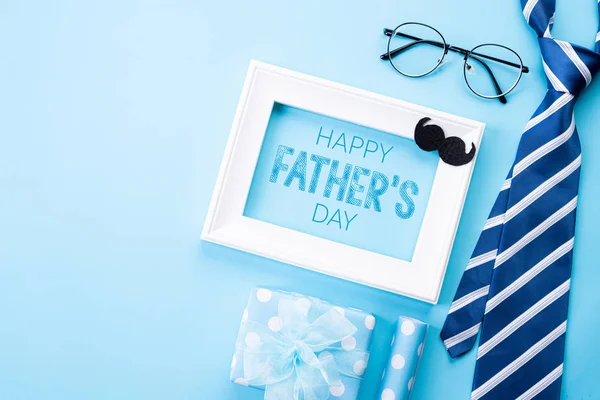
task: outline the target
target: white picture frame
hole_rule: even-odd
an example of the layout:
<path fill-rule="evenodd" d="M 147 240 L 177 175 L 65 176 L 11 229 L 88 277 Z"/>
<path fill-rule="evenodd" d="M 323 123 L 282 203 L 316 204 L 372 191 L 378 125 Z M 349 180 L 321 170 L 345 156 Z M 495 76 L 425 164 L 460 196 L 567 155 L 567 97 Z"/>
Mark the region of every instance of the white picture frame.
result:
<path fill-rule="evenodd" d="M 457 136 L 479 148 L 485 124 L 330 81 L 303 74 L 253 60 L 250 64 L 202 233 L 202 239 L 329 275 L 432 303 L 437 303 L 475 162 L 459 167 L 451 166 L 439 161 L 429 200 L 411 263 L 409 262 L 328 240 L 243 216 L 244 209 L 269 119 L 275 102 L 413 139 L 412 133 L 417 122 L 426 115 L 444 128 L 446 136 Z"/>

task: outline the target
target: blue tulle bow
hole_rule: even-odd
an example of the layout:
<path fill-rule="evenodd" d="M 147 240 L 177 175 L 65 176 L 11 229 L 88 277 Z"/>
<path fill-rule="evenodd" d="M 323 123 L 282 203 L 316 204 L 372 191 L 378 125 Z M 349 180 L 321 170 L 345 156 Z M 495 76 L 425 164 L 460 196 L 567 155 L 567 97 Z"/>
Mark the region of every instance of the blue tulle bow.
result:
<path fill-rule="evenodd" d="M 330 308 L 311 321 L 309 310 L 319 309 L 318 300 L 310 298 L 311 308 L 306 302 L 283 299 L 278 302 L 278 317 L 275 331 L 267 326 L 249 320 L 243 325 L 245 339 L 243 355 L 244 379 L 252 386 L 265 386 L 265 400 L 323 400 L 329 397 L 330 387 L 342 387 L 341 374 L 360 379 L 368 358 L 368 352 L 356 349 L 346 350 L 338 345 L 334 346 L 355 333 L 358 329 L 337 310 Z M 357 361 L 362 368 L 355 368 Z"/>

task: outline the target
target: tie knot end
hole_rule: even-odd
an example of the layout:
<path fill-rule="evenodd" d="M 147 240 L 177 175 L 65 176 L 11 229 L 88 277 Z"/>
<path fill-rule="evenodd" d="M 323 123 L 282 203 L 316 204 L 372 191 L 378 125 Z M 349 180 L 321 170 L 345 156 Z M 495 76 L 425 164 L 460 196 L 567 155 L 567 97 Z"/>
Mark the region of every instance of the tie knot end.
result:
<path fill-rule="evenodd" d="M 544 71 L 547 77 L 549 89 L 572 94 L 575 96 L 579 95 L 592 81 L 593 77 L 600 69 L 600 54 L 586 48 L 564 41 L 559 40 L 549 37 L 540 37 L 539 42 L 542 55 Z"/>

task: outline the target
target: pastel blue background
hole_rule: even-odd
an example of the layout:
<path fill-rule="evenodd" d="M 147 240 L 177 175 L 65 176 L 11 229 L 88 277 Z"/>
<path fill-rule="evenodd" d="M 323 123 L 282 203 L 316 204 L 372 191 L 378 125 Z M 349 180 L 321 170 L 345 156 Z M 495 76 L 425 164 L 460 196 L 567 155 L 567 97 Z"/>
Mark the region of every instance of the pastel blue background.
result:
<path fill-rule="evenodd" d="M 424 152 L 414 145 L 414 141 L 392 134 L 276 103 L 272 112 L 258 160 L 245 208 L 244 215 L 253 218 L 344 244 L 405 260 L 411 260 L 425 212 L 439 161 L 437 154 Z M 361 207 L 346 203 L 350 183 L 347 184 L 343 201 L 337 201 L 340 185 L 334 185 L 329 198 L 323 196 L 331 165 L 322 167 L 315 193 L 309 193 L 315 162 L 310 160 L 312 154 L 340 161 L 336 176 L 342 178 L 346 164 L 369 169 L 369 176 L 361 175 L 357 184 L 365 186 L 362 193 L 356 192 L 353 198 L 361 201 Z M 381 211 L 377 212 L 372 205 L 370 209 L 364 208 L 364 203 L 374 171 L 384 174 L 390 182 L 386 192 L 379 197 Z M 408 211 L 408 204 L 400 197 L 399 188 L 406 179 L 418 184 L 418 195 L 407 191 L 414 204 L 414 213 L 408 220 L 396 216 L 395 203 L 400 203 L 404 211 Z M 289 187 L 283 186 L 301 151 L 307 152 L 306 187 L 304 191 L 299 191 L 299 179 L 294 178 Z M 280 171 L 276 183 L 269 182 L 280 144 L 294 149 L 294 155 L 285 154 L 281 162 L 289 167 L 287 171 Z M 357 147 L 361 145 L 360 139 L 353 140 L 355 136 L 363 140 L 363 147 L 350 149 L 352 143 Z M 394 176 L 398 176 L 400 183 L 393 187 Z M 378 149 L 374 151 L 374 144 L 368 144 L 369 139 L 377 144 Z M 367 144 L 372 152 L 366 152 Z M 345 139 L 339 139 L 343 133 Z"/>
<path fill-rule="evenodd" d="M 443 0 L 397 1 L 304 0 L 208 1 L 196 0 L 4 1 L 0 10 L 0 399 L 261 399 L 261 392 L 229 383 L 228 374 L 237 330 L 250 287 L 261 285 L 299 292 L 371 311 L 380 318 L 374 334 L 379 338 L 366 376 L 365 399 L 376 393 L 395 318 L 401 313 L 431 323 L 415 389 L 415 400 L 468 399 L 476 352 L 453 361 L 446 355 L 438 334 L 458 282 L 498 190 L 513 159 L 521 131 L 546 91 L 536 39 L 522 18 L 518 1 Z M 488 123 L 438 305 L 430 305 L 200 241 L 200 234 L 250 58 L 253 58 Z M 600 184 L 600 137 L 597 123 L 600 85 L 595 81 L 578 102 L 576 115 L 584 153 L 568 328 L 563 392 L 566 399 L 600 399 L 599 281 L 597 250 L 600 239 Z M 532 69 L 505 105 L 472 96 L 461 78 L 460 56 L 426 79 L 404 79 L 377 58 L 386 46 L 381 29 L 413 19 L 437 26 L 449 42 L 468 47 L 483 42 L 500 42 L 517 50 Z M 558 0 L 555 36 L 591 46 L 597 31 L 596 0 Z"/>

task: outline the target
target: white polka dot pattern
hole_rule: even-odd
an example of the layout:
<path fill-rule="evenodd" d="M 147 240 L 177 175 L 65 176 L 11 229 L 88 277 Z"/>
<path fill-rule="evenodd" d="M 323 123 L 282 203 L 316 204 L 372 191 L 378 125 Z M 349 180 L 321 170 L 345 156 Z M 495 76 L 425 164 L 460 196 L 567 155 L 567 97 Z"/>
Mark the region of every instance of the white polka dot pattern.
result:
<path fill-rule="evenodd" d="M 354 372 L 358 375 L 360 376 L 363 375 L 365 370 L 367 366 L 366 362 L 362 360 L 357 360 L 359 361 L 356 361 L 353 367 Z"/>
<path fill-rule="evenodd" d="M 309 299 L 304 297 L 300 297 L 302 298 L 298 298 L 296 301 L 304 310 L 305 314 L 308 314 L 309 311 L 311 306 L 311 303 Z"/>
<path fill-rule="evenodd" d="M 373 330 L 375 326 L 376 321 L 374 316 L 372 315 L 368 315 L 365 319 L 365 327 L 369 330 Z"/>
<path fill-rule="evenodd" d="M 261 341 L 260 336 L 255 332 L 248 332 L 245 338 L 245 342 L 248 347 L 251 348 L 255 348 L 259 346 Z"/>
<path fill-rule="evenodd" d="M 356 346 L 356 339 L 352 336 L 351 336 L 344 338 L 341 342 L 342 348 L 346 350 L 353 350 Z"/>
<path fill-rule="evenodd" d="M 272 296 L 272 292 L 270 290 L 262 288 L 261 288 L 257 290 L 256 294 L 257 298 L 260 302 L 265 303 L 270 301 Z"/>
<path fill-rule="evenodd" d="M 330 386 L 329 390 L 332 396 L 336 397 L 340 397 L 344 394 L 345 390 L 345 386 L 342 384 L 339 386 Z"/>
<path fill-rule="evenodd" d="M 234 383 L 245 386 L 248 386 L 248 384 L 244 378 L 238 378 L 234 380 Z"/>
<path fill-rule="evenodd" d="M 397 400 L 409 398 L 410 392 L 413 386 L 420 358 L 424 348 L 424 343 L 428 325 L 420 321 L 406 317 L 399 317 L 397 327 L 391 342 L 391 353 L 382 378 L 380 395 L 382 400 Z"/>
<path fill-rule="evenodd" d="M 331 357 L 333 357 L 331 353 L 327 351 L 322 351 L 318 356 L 319 359 L 322 360 Z"/>
<path fill-rule="evenodd" d="M 412 335 L 415 331 L 415 324 L 410 320 L 406 320 L 402 322 L 401 327 L 401 331 L 404 335 L 408 336 Z"/>
<path fill-rule="evenodd" d="M 267 325 L 271 331 L 278 332 L 280 331 L 282 327 L 282 323 L 281 319 L 277 316 L 276 316 L 269 318 Z"/>
<path fill-rule="evenodd" d="M 396 354 L 392 357 L 392 361 L 391 363 L 393 368 L 396 369 L 400 369 L 404 368 L 406 361 L 405 363 L 405 358 L 400 354 Z"/>
<path fill-rule="evenodd" d="M 395 400 L 395 394 L 393 390 L 388 388 L 384 389 L 381 395 L 381 400 Z"/>

